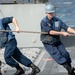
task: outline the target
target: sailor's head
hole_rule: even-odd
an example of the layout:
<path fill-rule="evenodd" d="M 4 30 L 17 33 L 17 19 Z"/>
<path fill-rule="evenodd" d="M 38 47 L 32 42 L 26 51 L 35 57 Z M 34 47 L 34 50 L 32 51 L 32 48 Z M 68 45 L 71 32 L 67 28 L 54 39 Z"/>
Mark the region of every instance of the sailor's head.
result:
<path fill-rule="evenodd" d="M 55 11 L 55 6 L 53 6 L 53 5 L 49 3 L 49 4 L 46 5 L 45 9 L 46 15 L 47 13 L 48 18 L 52 19 L 54 17 Z"/>

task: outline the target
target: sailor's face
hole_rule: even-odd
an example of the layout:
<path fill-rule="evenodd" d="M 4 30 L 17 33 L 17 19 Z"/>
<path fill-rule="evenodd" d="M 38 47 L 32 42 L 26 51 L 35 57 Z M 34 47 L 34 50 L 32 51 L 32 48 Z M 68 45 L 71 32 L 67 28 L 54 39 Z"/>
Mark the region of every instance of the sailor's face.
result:
<path fill-rule="evenodd" d="M 46 13 L 48 17 L 50 20 L 54 17 L 54 13 Z"/>

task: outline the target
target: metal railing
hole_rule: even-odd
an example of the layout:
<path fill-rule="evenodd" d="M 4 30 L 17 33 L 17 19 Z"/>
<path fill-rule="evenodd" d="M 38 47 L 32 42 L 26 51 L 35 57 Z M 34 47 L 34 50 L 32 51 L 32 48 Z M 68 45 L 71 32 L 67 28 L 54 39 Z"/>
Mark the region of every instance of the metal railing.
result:
<path fill-rule="evenodd" d="M 47 0 L 0 0 L 0 4 L 17 4 L 21 3 L 19 4 L 30 3 L 34 3 L 32 4 L 41 3 L 45 3 L 49 1 Z"/>

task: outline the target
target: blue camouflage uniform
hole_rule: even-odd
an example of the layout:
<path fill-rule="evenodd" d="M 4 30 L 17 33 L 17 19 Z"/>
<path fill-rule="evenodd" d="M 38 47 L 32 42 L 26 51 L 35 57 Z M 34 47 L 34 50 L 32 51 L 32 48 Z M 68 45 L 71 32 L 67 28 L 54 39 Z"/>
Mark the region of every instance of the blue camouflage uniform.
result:
<path fill-rule="evenodd" d="M 18 62 L 20 62 L 22 64 L 26 66 L 29 66 L 32 62 L 20 52 L 20 50 L 18 49 L 18 47 L 17 47 L 17 41 L 16 42 L 15 35 L 12 32 L 0 32 L 0 48 L 2 48 L 5 47 L 4 58 L 5 58 L 5 60 L 8 65 L 10 65 L 11 67 L 16 67 L 18 65 L 19 65 Z M 12 19 L 13 19 L 13 17 L 6 17 L 6 18 L 2 18 L 2 19 L 0 19 L 0 30 L 11 30 L 8 24 L 7 24 L 12 23 Z M 16 59 L 14 60 L 14 59 Z M 15 61 L 16 60 L 16 61 Z M 18 61 L 18 62 L 17 62 Z"/>
<path fill-rule="evenodd" d="M 57 63 L 62 65 L 62 64 L 66 62 L 66 63 L 70 64 L 71 63 L 71 59 L 69 54 L 66 50 L 60 39 L 60 35 L 55 35 L 45 34 L 41 34 L 41 40 L 45 48 L 52 57 Z M 61 31 L 61 29 L 64 29 L 66 32 L 68 28 L 68 26 L 58 18 L 57 17 L 53 17 L 52 21 L 51 19 L 50 21 L 46 15 L 42 20 L 41 23 L 41 32 L 50 32 L 50 30 Z"/>

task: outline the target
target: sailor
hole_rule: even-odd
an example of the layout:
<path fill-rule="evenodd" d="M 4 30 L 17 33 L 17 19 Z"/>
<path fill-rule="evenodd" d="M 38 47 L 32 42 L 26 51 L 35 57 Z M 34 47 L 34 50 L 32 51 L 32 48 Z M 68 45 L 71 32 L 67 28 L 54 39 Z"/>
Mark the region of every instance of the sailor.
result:
<path fill-rule="evenodd" d="M 45 48 L 55 61 L 59 64 L 63 66 L 67 69 L 68 73 L 68 75 L 75 75 L 74 70 L 74 69 L 71 65 L 71 59 L 69 53 L 68 53 L 60 39 L 60 35 L 65 36 L 70 36 L 70 34 L 68 32 L 75 34 L 75 30 L 68 26 L 61 20 L 54 15 L 55 13 L 55 6 L 53 6 L 53 5 L 49 3 L 50 4 L 46 4 L 45 10 L 46 14 L 46 16 L 42 19 L 40 24 L 41 26 L 41 32 L 48 32 L 48 34 L 41 34 L 41 40 Z M 65 32 L 60 30 L 63 29 L 65 30 Z"/>
<path fill-rule="evenodd" d="M 4 56 L 6 62 L 9 66 L 14 67 L 15 67 L 17 71 L 16 72 L 14 75 L 20 75 L 26 73 L 24 71 L 19 64 L 20 63 L 24 65 L 25 66 L 33 68 L 32 69 L 31 73 L 27 75 L 35 75 L 40 72 L 40 69 L 32 63 L 32 61 L 22 54 L 18 47 L 17 46 L 17 42 L 15 36 L 12 32 L 1 32 L 1 30 L 11 30 L 9 25 L 7 24 L 13 23 L 16 28 L 16 32 L 19 33 L 20 31 L 17 20 L 13 17 L 5 17 L 1 19 L 0 20 L 0 48 L 1 48 L 5 47 Z"/>

